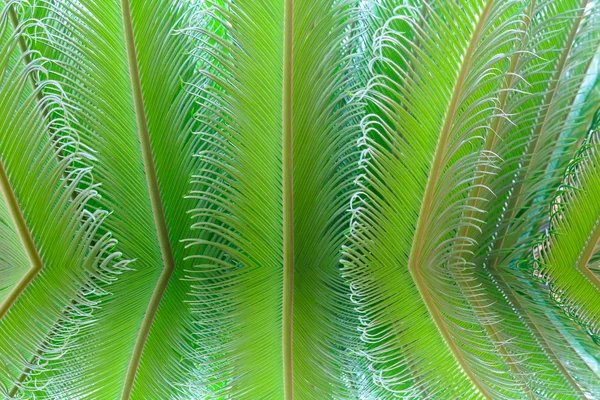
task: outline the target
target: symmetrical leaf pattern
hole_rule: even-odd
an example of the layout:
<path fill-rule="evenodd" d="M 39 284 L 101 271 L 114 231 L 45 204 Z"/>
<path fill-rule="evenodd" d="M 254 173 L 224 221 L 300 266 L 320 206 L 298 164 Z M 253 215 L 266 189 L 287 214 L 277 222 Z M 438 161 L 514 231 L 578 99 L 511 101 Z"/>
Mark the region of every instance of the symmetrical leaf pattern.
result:
<path fill-rule="evenodd" d="M 600 3 L 589 0 L 0 0 L 0 397 L 10 399 L 464 399 L 576 399 L 600 397 L 600 205 L 600 167 L 596 110 L 600 107 Z"/>

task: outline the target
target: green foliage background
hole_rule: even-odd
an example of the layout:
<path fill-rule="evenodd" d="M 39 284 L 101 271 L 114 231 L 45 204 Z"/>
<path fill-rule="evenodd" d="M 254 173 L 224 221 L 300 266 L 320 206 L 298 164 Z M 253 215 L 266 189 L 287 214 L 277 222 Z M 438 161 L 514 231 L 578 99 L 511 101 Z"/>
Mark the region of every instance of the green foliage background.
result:
<path fill-rule="evenodd" d="M 600 191 L 599 98 L 600 3 L 591 0 L 1 0 L 0 11 L 0 397 L 26 399 L 480 399 L 571 399 L 600 397 Z"/>

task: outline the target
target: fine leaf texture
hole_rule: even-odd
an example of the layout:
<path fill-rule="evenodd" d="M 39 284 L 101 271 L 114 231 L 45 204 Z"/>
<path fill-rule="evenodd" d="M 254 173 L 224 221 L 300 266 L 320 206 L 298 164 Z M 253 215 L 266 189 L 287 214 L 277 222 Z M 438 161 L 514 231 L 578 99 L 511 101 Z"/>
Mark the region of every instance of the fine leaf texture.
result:
<path fill-rule="evenodd" d="M 553 204 L 551 219 L 547 236 L 536 249 L 536 275 L 540 276 L 549 286 L 554 299 L 566 313 L 577 319 L 590 334 L 597 343 L 600 339 L 600 328 L 598 304 L 594 299 L 600 290 L 600 283 L 598 277 L 590 267 L 600 240 L 600 230 L 598 226 L 600 215 L 598 204 L 598 175 L 600 158 L 598 154 L 598 123 L 597 120 L 578 152 L 567 168 L 563 184 Z"/>
<path fill-rule="evenodd" d="M 597 111 L 600 105 L 600 5 L 591 0 L 0 0 L 0 399 L 250 399 L 579 399 L 600 397 L 600 228 L 600 162 Z"/>
<path fill-rule="evenodd" d="M 370 96 L 374 111 L 365 121 L 362 190 L 352 202 L 354 218 L 347 256 L 347 273 L 353 283 L 353 295 L 365 317 L 363 339 L 371 344 L 370 358 L 382 386 L 399 395 L 421 397 L 435 388 L 448 397 L 452 391 L 466 392 L 459 379 L 445 379 L 434 374 L 448 375 L 451 363 L 463 357 L 461 366 L 483 394 L 493 398 L 532 396 L 537 393 L 556 398 L 576 398 L 596 392 L 597 371 L 586 364 L 590 354 L 578 354 L 564 328 L 558 330 L 546 315 L 553 307 L 538 308 L 530 297 L 522 295 L 532 288 L 525 285 L 531 272 L 517 270 L 502 274 L 512 263 L 502 259 L 490 272 L 485 261 L 490 255 L 486 229 L 493 240 L 498 240 L 498 217 L 504 218 L 506 198 L 497 194 L 513 194 L 515 181 L 499 181 L 515 175 L 514 167 L 523 168 L 522 164 L 511 163 L 499 146 L 515 153 L 530 143 L 500 129 L 521 132 L 531 129 L 537 132 L 542 123 L 534 119 L 541 113 L 533 105 L 537 100 L 558 101 L 551 118 L 567 118 L 570 108 L 565 106 L 577 95 L 596 46 L 594 10 L 584 13 L 585 3 L 529 2 L 523 4 L 521 20 L 509 23 L 498 14 L 494 34 L 472 52 L 463 38 L 463 52 L 455 64 L 470 67 L 465 77 L 449 71 L 447 86 L 459 93 L 454 102 L 449 90 L 441 92 L 443 71 L 449 51 L 438 52 L 439 46 L 461 47 L 449 43 L 448 34 L 432 34 L 425 29 L 441 29 L 442 23 L 434 24 L 437 9 L 426 5 L 397 7 L 376 38 L 373 53 L 379 56 L 384 66 L 373 65 Z M 483 68 L 477 71 L 467 57 L 496 43 L 510 62 L 487 64 L 483 56 L 473 57 Z M 487 17 L 493 16 L 494 3 L 475 3 L 470 33 Z M 469 74 L 493 79 L 499 68 L 502 73 L 491 85 L 481 92 L 462 87 L 471 82 L 475 89 L 483 78 L 468 80 Z M 545 68 L 550 76 L 566 76 L 559 96 L 550 97 L 545 89 L 559 87 L 543 76 Z M 549 153 L 560 147 L 557 141 L 566 128 L 554 127 L 548 134 Z M 439 331 L 452 354 L 444 364 L 444 345 L 418 344 L 435 340 Z M 570 41 L 578 41 L 577 52 L 559 36 L 570 31 L 559 25 L 574 26 Z M 435 326 L 419 317 L 422 313 L 435 313 L 439 313 Z M 570 360 L 581 360 L 577 371 L 561 359 L 567 353 Z M 438 120 L 432 119 L 434 100 L 440 98 Z M 501 28 L 516 41 L 506 47 Z M 502 254 L 513 251 L 513 243 L 500 247 Z M 546 184 L 542 175 L 532 194 Z M 539 169 L 552 164 L 542 156 Z M 431 236 L 427 235 L 427 225 L 435 226 Z M 570 73 L 555 72 L 556 64 Z M 478 146 L 476 139 L 477 129 L 483 137 Z M 453 163 L 463 162 L 461 169 L 453 169 Z M 540 79 L 539 90 L 530 84 Z M 459 96 L 463 91 L 476 99 Z M 497 107 L 481 107 L 486 101 Z M 461 119 L 460 110 L 470 110 Z M 431 190 L 431 178 L 438 176 Z M 556 154 L 564 157 L 569 150 Z M 458 120 L 448 123 L 448 116 Z M 445 218 L 434 219 L 438 213 Z"/>
<path fill-rule="evenodd" d="M 0 178 L 3 196 L 29 262 L 30 266 L 0 305 L 0 329 L 2 340 L 0 344 L 0 393 L 7 397 L 13 395 L 26 385 L 25 379 L 28 375 L 45 373 L 48 362 L 61 356 L 67 343 L 74 349 L 82 345 L 76 338 L 77 332 L 86 329 L 92 321 L 89 310 L 95 308 L 95 302 L 86 296 L 93 292 L 95 299 L 103 293 L 94 281 L 112 280 L 127 264 L 115 261 L 120 254 L 112 252 L 115 243 L 101 227 L 108 213 L 92 205 L 93 198 L 97 197 L 96 184 L 90 183 L 88 160 L 94 158 L 79 141 L 76 133 L 63 119 L 70 112 L 59 83 L 48 79 L 46 59 L 31 59 L 30 53 L 23 51 L 21 30 L 14 25 L 15 18 L 11 8 L 4 8 L 1 15 L 2 59 L 0 66 L 2 97 L 0 116 L 1 147 Z M 50 95 L 41 95 L 46 90 Z M 61 116 L 55 119 L 49 115 Z"/>
<path fill-rule="evenodd" d="M 282 396 L 282 375 L 281 332 L 283 295 L 282 234 L 282 124 L 285 106 L 282 102 L 284 50 L 281 46 L 283 5 L 271 2 L 242 1 L 234 3 L 226 2 L 200 11 L 198 19 L 208 14 L 231 22 L 231 26 L 208 27 L 187 30 L 198 42 L 197 54 L 207 64 L 203 72 L 207 81 L 198 94 L 199 118 L 204 147 L 199 154 L 203 161 L 192 195 L 201 204 L 193 210 L 194 228 L 202 233 L 201 239 L 189 242 L 196 250 L 198 260 L 192 270 L 194 306 L 199 316 L 199 338 L 195 359 L 209 366 L 199 377 L 199 392 L 215 395 L 247 396 L 251 398 L 277 398 Z M 358 338 L 348 287 L 339 274 L 340 251 L 349 216 L 346 210 L 357 168 L 358 105 L 348 102 L 348 93 L 355 90 L 352 73 L 357 37 L 357 3 L 350 1 L 298 2 L 293 12 L 294 40 L 292 71 L 293 135 L 294 278 L 293 355 L 294 393 L 300 398 L 354 398 L 362 388 L 355 385 L 353 351 Z"/>

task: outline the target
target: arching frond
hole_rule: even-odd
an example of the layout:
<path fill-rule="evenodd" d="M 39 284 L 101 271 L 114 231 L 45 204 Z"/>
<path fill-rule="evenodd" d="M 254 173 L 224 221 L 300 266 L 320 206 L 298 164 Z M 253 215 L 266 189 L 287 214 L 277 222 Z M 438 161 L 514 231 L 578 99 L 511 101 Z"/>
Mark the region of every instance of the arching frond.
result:
<path fill-rule="evenodd" d="M 363 389 L 356 379 L 356 349 L 358 338 L 353 329 L 357 321 L 349 301 L 349 289 L 339 273 L 340 250 L 349 217 L 346 210 L 356 172 L 359 105 L 348 98 L 359 82 L 353 75 L 359 31 L 357 1 L 299 2 L 293 9 L 293 62 L 284 69 L 285 49 L 280 46 L 283 29 L 283 4 L 251 1 L 208 5 L 197 17 L 229 22 L 188 30 L 197 38 L 206 84 L 198 88 L 199 121 L 203 129 L 198 134 L 206 147 L 198 154 L 203 163 L 196 178 L 197 189 L 191 195 L 201 203 L 193 212 L 202 238 L 191 242 L 198 254 L 192 277 L 195 281 L 194 304 L 200 317 L 197 363 L 205 365 L 200 392 L 259 398 L 280 396 L 283 380 L 293 379 L 293 391 L 299 398 L 357 398 Z M 293 207 L 293 286 L 285 286 L 282 233 L 288 224 L 283 217 L 286 207 Z M 282 158 L 293 158 L 293 205 L 284 201 L 286 165 Z M 285 138 L 286 112 L 292 112 L 293 150 L 286 155 Z M 280 327 L 289 317 L 294 341 L 288 345 Z M 293 314 L 289 315 L 279 307 L 293 289 Z M 278 345 L 283 341 L 294 355 L 291 366 L 282 356 Z M 291 98 L 281 97 L 286 79 L 291 80 Z"/>
<path fill-rule="evenodd" d="M 593 0 L 0 0 L 0 397 L 10 399 L 424 399 L 576 399 L 600 397 L 600 358 L 598 348 L 599 231 L 598 128 L 588 131 L 599 102 L 600 6 Z"/>
<path fill-rule="evenodd" d="M 496 324 L 493 320 L 479 320 L 469 301 L 478 297 L 477 288 L 469 287 L 473 271 L 452 260 L 449 251 L 452 246 L 468 244 L 467 238 L 453 236 L 463 223 L 472 225 L 475 221 L 461 222 L 461 216 L 467 209 L 468 191 L 474 180 L 473 173 L 481 164 L 493 168 L 494 154 L 477 152 L 486 133 L 486 121 L 494 112 L 500 84 L 521 25 L 516 3 L 488 1 L 457 5 L 451 2 L 439 8 L 425 4 L 423 9 L 402 7 L 390 21 L 402 20 L 413 33 L 407 35 L 384 24 L 376 43 L 376 54 L 382 54 L 381 49 L 407 49 L 406 54 L 396 53 L 404 62 L 404 67 L 385 57 L 376 61 L 389 65 L 391 73 L 376 75 L 370 85 L 369 99 L 381 110 L 365 121 L 363 162 L 365 173 L 359 184 L 362 190 L 353 200 L 354 218 L 347 257 L 347 272 L 353 284 L 354 298 L 359 304 L 365 320 L 363 339 L 375 345 L 370 358 L 382 385 L 396 395 L 422 397 L 426 395 L 450 397 L 459 393 L 475 396 L 515 396 L 528 390 L 517 375 L 511 375 L 511 361 L 502 358 L 489 338 L 485 326 Z M 431 319 L 420 317 L 431 312 Z M 476 307 L 490 307 L 484 303 Z"/>
<path fill-rule="evenodd" d="M 11 397 L 27 386 L 27 376 L 45 374 L 48 362 L 62 356 L 67 342 L 74 348 L 82 345 L 76 338 L 78 331 L 85 330 L 92 320 L 91 314 L 103 292 L 94 281 L 111 281 L 125 268 L 126 262 L 118 261 L 119 253 L 114 252 L 115 241 L 102 228 L 108 213 L 94 206 L 98 185 L 91 182 L 89 161 L 93 156 L 79 140 L 77 133 L 65 120 L 70 111 L 60 84 L 49 78 L 47 68 L 50 61 L 32 57 L 32 52 L 25 49 L 22 28 L 17 22 L 14 3 L 5 4 L 0 13 L 1 60 L 0 67 L 0 90 L 3 95 L 0 102 L 0 186 L 5 204 L 3 208 L 10 215 L 21 246 L 20 254 L 27 254 L 28 268 L 0 303 L 0 393 L 5 397 Z M 12 250 L 7 256 L 16 256 L 18 250 Z M 94 293 L 93 300 L 87 296 Z"/>
<path fill-rule="evenodd" d="M 109 399 L 139 391 L 141 397 L 153 396 L 168 397 L 188 383 L 195 367 L 181 363 L 182 355 L 190 345 L 193 318 L 184 301 L 190 285 L 183 279 L 184 244 L 179 241 L 190 236 L 187 211 L 193 204 L 184 199 L 194 166 L 193 101 L 180 82 L 194 71 L 195 61 L 185 50 L 186 37 L 174 34 L 184 23 L 188 6 L 170 1 L 119 3 L 88 1 L 41 1 L 22 5 L 18 18 L 26 34 L 26 42 L 36 56 L 48 59 L 48 76 L 59 83 L 66 95 L 65 102 L 71 112 L 67 118 L 84 146 L 92 152 L 90 179 L 101 184 L 94 204 L 112 212 L 101 229 L 112 234 L 127 259 L 135 260 L 130 269 L 106 290 L 111 292 L 94 315 L 95 325 L 78 333 L 77 339 L 87 345 L 69 349 L 69 354 L 50 364 L 49 372 L 42 376 L 30 377 L 33 385 L 44 381 L 51 396 L 88 396 L 98 392 Z M 125 31 L 129 32 L 134 47 L 126 46 Z M 94 363 L 82 361 L 90 358 L 90 350 L 94 353 Z M 164 367 L 158 373 L 153 366 L 158 363 Z M 133 383 L 139 369 L 142 369 L 134 387 Z M 164 334 L 171 338 L 169 344 L 163 340 Z M 135 60 L 127 57 L 137 50 Z M 130 79 L 137 72 L 138 80 Z"/>
<path fill-rule="evenodd" d="M 600 159 L 598 155 L 598 123 L 596 122 L 575 158 L 568 166 L 563 185 L 553 204 L 548 236 L 534 249 L 536 258 L 535 267 L 537 276 L 541 277 L 549 286 L 554 299 L 564 311 L 573 317 L 598 341 L 600 329 L 598 304 L 594 300 L 600 290 L 600 279 L 589 266 L 596 252 L 600 238 L 600 230 L 597 225 L 600 217 L 600 210 L 598 206 L 598 175 Z"/>

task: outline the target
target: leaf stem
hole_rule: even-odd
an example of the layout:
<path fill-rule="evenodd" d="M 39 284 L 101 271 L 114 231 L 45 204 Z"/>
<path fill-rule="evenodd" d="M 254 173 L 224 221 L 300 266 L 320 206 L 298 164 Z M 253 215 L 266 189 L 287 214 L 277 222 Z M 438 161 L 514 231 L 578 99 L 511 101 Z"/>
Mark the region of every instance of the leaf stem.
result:
<path fill-rule="evenodd" d="M 175 267 L 174 259 L 168 233 L 152 151 L 144 103 L 136 52 L 132 18 L 129 0 L 121 0 L 124 34 L 128 60 L 134 105 L 143 159 L 151 205 L 164 267 L 149 302 L 145 316 L 140 327 L 134 348 L 131 357 L 121 396 L 122 400 L 129 399 L 144 347 L 161 300 Z"/>
<path fill-rule="evenodd" d="M 0 188 L 15 226 L 16 230 L 30 262 L 31 267 L 23 277 L 19 281 L 0 305 L 0 320 L 5 316 L 8 311 L 32 281 L 43 268 L 43 263 L 40 255 L 38 252 L 12 187 L 3 163 L 0 159 Z"/>

